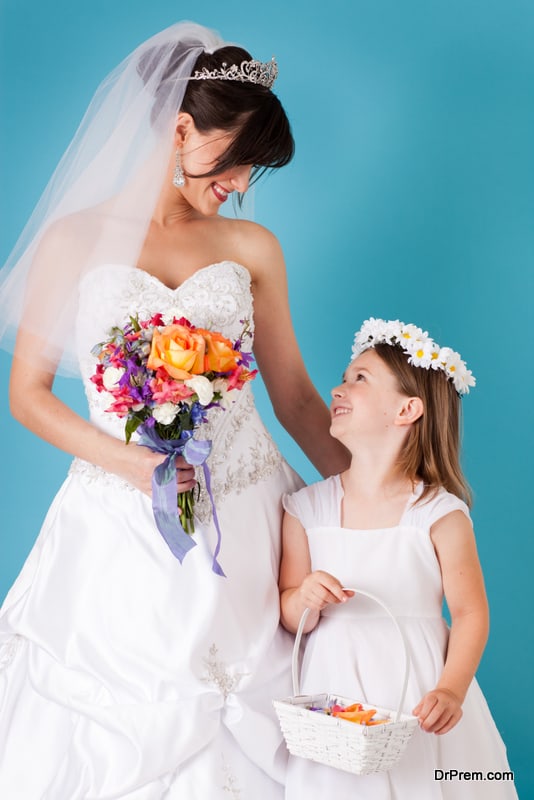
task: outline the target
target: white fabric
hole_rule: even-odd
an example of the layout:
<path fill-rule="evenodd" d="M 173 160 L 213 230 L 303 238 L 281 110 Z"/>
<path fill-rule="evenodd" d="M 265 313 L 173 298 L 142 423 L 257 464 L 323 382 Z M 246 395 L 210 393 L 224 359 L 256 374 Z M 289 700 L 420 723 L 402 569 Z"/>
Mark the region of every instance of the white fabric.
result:
<path fill-rule="evenodd" d="M 398 525 L 387 529 L 351 530 L 340 526 L 343 488 L 338 475 L 284 498 L 284 508 L 301 521 L 307 532 L 313 568 L 332 573 L 346 586 L 370 592 L 380 598 L 395 615 L 407 639 L 412 663 L 406 699 L 402 711 L 409 714 L 425 693 L 435 687 L 442 670 L 449 632 L 442 615 L 443 594 L 440 567 L 429 535 L 431 524 L 451 511 L 460 510 L 469 515 L 465 503 L 442 489 L 432 500 L 413 506 L 413 502 L 422 490 L 421 484 L 410 500 Z M 467 772 L 509 771 L 505 749 L 477 682 L 473 681 L 464 703 L 462 719 L 454 729 L 441 737 L 417 729 L 400 763 L 389 772 L 365 776 L 358 776 L 291 756 L 285 800 L 313 800 L 330 796 L 340 800 L 507 800 L 518 797 L 511 782 L 436 779 L 435 770 L 455 770 Z M 318 626 L 307 638 L 302 668 L 301 692 L 305 694 L 329 692 L 396 710 L 399 704 L 404 664 L 404 650 L 392 622 L 377 604 L 358 594 L 351 602 L 326 608 Z"/>
<path fill-rule="evenodd" d="M 223 540 L 219 559 L 227 578 L 216 576 L 210 566 L 216 536 L 204 490 L 198 506 L 200 518 L 194 537 L 198 543 L 179 564 L 155 527 L 149 498 L 110 474 L 77 460 L 54 501 L 33 550 L 0 613 L 0 797 L 12 800 L 109 800 L 178 800 L 275 800 L 282 797 L 286 754 L 270 700 L 290 693 L 291 637 L 280 628 L 277 581 L 280 552 L 281 495 L 303 484 L 283 460 L 255 411 L 250 390 L 246 388 L 230 411 L 216 411 L 209 425 L 214 447 L 209 460 Z M 90 273 L 82 284 L 77 346 L 93 424 L 122 437 L 122 427 L 103 411 L 102 399 L 88 379 L 95 366 L 89 349 L 130 313 L 151 314 L 172 310 L 234 338 L 252 313 L 249 273 L 231 261 L 204 267 L 174 292 L 146 273 L 128 266 L 104 265 Z"/>

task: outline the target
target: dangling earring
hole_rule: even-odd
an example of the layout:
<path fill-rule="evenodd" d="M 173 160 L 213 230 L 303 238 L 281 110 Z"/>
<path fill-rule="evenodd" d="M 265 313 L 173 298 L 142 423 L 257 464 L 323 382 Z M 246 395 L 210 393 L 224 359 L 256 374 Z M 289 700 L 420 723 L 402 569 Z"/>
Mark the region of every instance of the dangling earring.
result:
<path fill-rule="evenodd" d="M 177 188 L 183 187 L 185 184 L 185 176 L 182 168 L 181 161 L 181 155 L 179 150 L 177 149 L 175 159 L 175 168 L 172 181 L 173 185 Z"/>

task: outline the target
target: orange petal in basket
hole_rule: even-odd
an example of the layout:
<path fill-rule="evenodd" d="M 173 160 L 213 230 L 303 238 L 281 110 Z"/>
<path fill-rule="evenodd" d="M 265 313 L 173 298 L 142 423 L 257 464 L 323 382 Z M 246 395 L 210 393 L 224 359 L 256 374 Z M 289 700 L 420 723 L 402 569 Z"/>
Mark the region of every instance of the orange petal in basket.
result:
<path fill-rule="evenodd" d="M 346 706 L 343 710 L 346 712 L 359 711 L 363 711 L 363 705 L 360 703 L 353 703 L 353 704 Z"/>
<path fill-rule="evenodd" d="M 356 711 L 333 712 L 333 716 L 344 719 L 348 721 L 364 725 L 367 725 L 371 719 L 376 713 L 376 709 L 370 709 L 365 711 Z"/>

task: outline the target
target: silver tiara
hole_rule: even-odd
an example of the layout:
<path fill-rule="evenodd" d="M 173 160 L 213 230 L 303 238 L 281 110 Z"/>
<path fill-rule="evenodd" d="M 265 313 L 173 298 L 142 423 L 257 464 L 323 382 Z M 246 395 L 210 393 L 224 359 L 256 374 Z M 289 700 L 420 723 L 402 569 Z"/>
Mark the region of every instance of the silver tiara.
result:
<path fill-rule="evenodd" d="M 234 64 L 230 66 L 223 62 L 221 68 L 210 70 L 206 67 L 201 70 L 194 73 L 188 80 L 223 80 L 255 83 L 266 87 L 271 88 L 278 74 L 278 67 L 274 56 L 269 62 L 262 62 L 253 59 L 248 61 L 243 61 L 240 65 Z"/>

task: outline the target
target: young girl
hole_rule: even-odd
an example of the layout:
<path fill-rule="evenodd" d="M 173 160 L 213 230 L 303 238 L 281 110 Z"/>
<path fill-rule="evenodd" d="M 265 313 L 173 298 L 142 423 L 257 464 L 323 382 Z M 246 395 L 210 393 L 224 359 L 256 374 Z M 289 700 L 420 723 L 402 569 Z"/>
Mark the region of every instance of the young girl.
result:
<path fill-rule="evenodd" d="M 355 336 L 352 360 L 339 387 L 332 390 L 331 433 L 353 454 L 349 470 L 286 497 L 280 582 L 282 621 L 287 630 L 295 632 L 304 609 L 310 609 L 305 631 L 309 632 L 302 667 L 302 692 L 306 694 L 329 692 L 396 710 L 403 680 L 403 646 L 391 621 L 377 604 L 342 587 L 360 589 L 378 596 L 395 615 L 408 643 L 412 664 L 403 711 L 417 716 L 420 724 L 398 765 L 387 772 L 359 776 L 300 758 L 291 757 L 286 792 L 287 800 L 323 798 L 327 793 L 339 800 L 432 800 L 439 798 L 476 798 L 506 800 L 517 796 L 501 739 L 474 676 L 488 636 L 488 607 L 468 509 L 469 491 L 459 464 L 460 398 L 476 381 L 456 352 L 436 345 L 421 329 L 400 322 L 369 319 Z M 445 595 L 452 620 L 450 631 L 441 614 Z"/>

